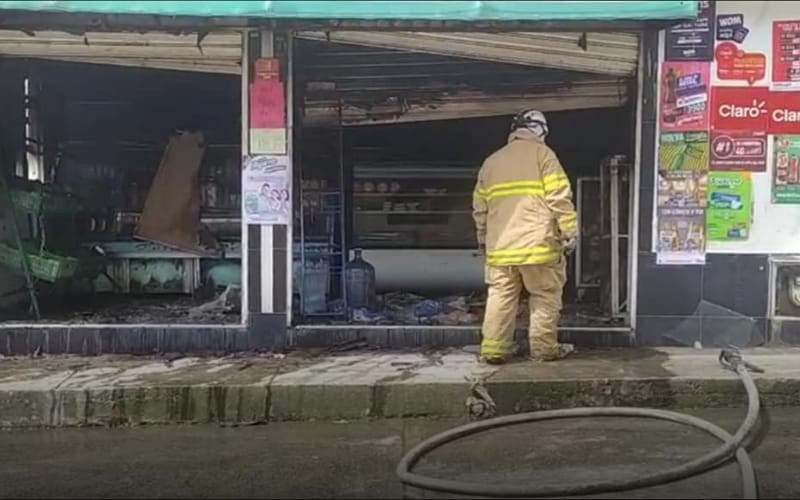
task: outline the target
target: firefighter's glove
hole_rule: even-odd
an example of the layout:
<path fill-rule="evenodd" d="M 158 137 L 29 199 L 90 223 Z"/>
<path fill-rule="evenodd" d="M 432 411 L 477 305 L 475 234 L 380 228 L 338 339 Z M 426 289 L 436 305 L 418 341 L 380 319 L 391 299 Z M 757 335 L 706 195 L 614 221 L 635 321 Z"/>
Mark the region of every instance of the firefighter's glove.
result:
<path fill-rule="evenodd" d="M 575 251 L 577 244 L 577 237 L 570 237 L 562 240 L 562 246 L 566 255 L 571 255 Z"/>

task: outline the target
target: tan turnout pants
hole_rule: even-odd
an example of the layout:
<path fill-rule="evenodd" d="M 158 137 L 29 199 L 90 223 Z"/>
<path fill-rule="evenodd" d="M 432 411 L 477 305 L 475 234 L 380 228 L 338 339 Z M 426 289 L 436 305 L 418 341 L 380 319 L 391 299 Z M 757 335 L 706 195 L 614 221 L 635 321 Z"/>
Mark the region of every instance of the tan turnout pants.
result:
<path fill-rule="evenodd" d="M 482 330 L 481 354 L 486 357 L 498 357 L 507 358 L 513 354 L 514 346 L 514 333 L 518 306 L 523 285 L 529 294 L 530 322 L 529 339 L 531 355 L 546 359 L 551 359 L 557 357 L 559 349 L 557 330 L 562 304 L 563 287 L 566 281 L 566 259 L 562 258 L 560 262 L 547 264 L 516 266 L 487 266 L 485 272 L 485 280 L 488 287 L 488 292 L 485 315 Z"/>

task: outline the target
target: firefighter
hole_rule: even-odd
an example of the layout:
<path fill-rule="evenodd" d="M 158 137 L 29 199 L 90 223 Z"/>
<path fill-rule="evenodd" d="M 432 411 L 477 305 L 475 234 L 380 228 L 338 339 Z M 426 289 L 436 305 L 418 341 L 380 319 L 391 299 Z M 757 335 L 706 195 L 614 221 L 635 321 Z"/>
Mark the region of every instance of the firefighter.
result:
<path fill-rule="evenodd" d="M 577 238 L 577 215 L 573 204 L 571 185 L 556 155 L 545 143 L 549 130 L 545 116 L 537 110 L 521 111 L 514 119 L 507 144 L 485 160 L 479 172 L 473 198 L 473 212 L 480 252 L 485 256 L 485 279 L 488 289 L 485 317 L 482 328 L 481 359 L 490 364 L 504 364 L 514 353 L 514 329 L 520 295 L 523 285 L 529 294 L 530 322 L 530 351 L 532 360 L 553 361 L 564 358 L 574 351 L 573 345 L 557 343 L 557 327 L 562 306 L 562 293 L 566 278 L 566 255 L 575 249 Z"/>

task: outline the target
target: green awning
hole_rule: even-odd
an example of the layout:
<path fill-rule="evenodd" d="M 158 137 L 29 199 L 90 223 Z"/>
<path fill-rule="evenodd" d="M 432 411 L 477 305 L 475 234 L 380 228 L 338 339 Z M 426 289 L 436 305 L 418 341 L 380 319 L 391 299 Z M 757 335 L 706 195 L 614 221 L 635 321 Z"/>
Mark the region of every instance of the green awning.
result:
<path fill-rule="evenodd" d="M 70 13 L 125 14 L 144 14 L 172 16 L 232 17 L 316 20 L 332 19 L 375 20 L 496 21 L 634 21 L 686 19 L 695 17 L 698 9 L 697 0 L 605 1 L 503 1 L 497 0 L 475 1 L 394 1 L 374 0 L 366 1 L 286 0 L 264 1 L 45 1 L 26 0 L 22 1 L 0 1 L 0 9 L 11 10 Z"/>

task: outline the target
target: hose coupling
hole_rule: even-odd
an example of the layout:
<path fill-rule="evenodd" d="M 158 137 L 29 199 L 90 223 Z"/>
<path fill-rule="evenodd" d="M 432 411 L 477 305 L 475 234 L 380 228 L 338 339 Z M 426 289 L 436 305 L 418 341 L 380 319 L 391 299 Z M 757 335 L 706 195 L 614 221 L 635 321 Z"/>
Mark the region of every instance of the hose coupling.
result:
<path fill-rule="evenodd" d="M 719 361 L 723 368 L 736 372 L 741 365 L 748 371 L 758 373 L 764 373 L 763 369 L 743 359 L 743 358 L 738 348 L 734 346 L 729 346 L 721 350 L 719 357 Z"/>

